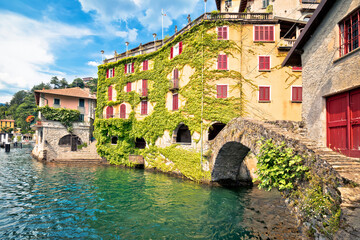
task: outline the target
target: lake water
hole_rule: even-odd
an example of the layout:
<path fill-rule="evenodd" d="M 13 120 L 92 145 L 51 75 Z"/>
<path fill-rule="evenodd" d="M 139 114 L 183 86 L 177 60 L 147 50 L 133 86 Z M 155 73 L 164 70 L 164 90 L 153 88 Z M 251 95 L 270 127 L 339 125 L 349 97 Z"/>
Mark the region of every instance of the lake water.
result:
<path fill-rule="evenodd" d="M 30 158 L 30 148 L 11 149 L 11 153 L 5 153 L 4 149 L 0 149 L 0 239 L 299 239 L 294 219 L 286 208 L 278 192 L 267 192 L 252 188 L 229 189 L 199 185 L 189 181 L 173 178 L 163 174 L 134 169 L 127 169 L 110 166 L 74 166 L 50 164 L 44 164 Z"/>

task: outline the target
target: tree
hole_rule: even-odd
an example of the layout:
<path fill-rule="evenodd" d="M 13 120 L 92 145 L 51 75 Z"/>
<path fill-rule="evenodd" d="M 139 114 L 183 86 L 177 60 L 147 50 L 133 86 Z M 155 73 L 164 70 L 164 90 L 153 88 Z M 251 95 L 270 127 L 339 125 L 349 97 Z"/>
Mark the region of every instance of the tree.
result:
<path fill-rule="evenodd" d="M 11 101 L 10 100 L 10 105 L 12 105 L 17 104 L 17 105 L 21 104 L 24 100 L 28 93 L 27 91 L 23 90 L 16 92 L 13 97 Z"/>
<path fill-rule="evenodd" d="M 77 87 L 84 88 L 85 86 L 85 85 L 82 79 L 81 78 L 78 78 L 74 79 L 70 86 L 71 87 Z"/>
<path fill-rule="evenodd" d="M 34 86 L 31 90 L 32 94 L 35 90 L 50 89 L 51 89 L 51 85 L 48 83 L 46 84 L 42 82 L 43 83 Z"/>
<path fill-rule="evenodd" d="M 60 83 L 59 78 L 58 80 L 57 76 L 55 76 L 51 78 L 50 85 L 51 83 L 54 87 L 54 89 L 59 89 L 61 84 Z"/>
<path fill-rule="evenodd" d="M 60 81 L 60 88 L 62 89 L 70 87 L 69 86 L 69 84 L 65 78 L 62 78 Z"/>
<path fill-rule="evenodd" d="M 88 82 L 87 86 L 90 88 L 91 92 L 97 92 L 97 88 L 98 78 L 94 78 Z"/>

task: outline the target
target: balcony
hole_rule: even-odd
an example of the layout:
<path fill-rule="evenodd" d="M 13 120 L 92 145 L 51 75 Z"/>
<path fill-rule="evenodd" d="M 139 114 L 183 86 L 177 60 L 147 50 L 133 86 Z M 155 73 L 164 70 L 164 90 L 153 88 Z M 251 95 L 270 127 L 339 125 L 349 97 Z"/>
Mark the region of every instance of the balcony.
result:
<path fill-rule="evenodd" d="M 148 89 L 146 88 L 142 88 L 144 89 L 139 89 L 139 92 L 138 92 L 140 96 L 140 98 L 147 98 L 148 96 Z"/>
<path fill-rule="evenodd" d="M 173 79 L 169 81 L 169 90 L 171 91 L 175 91 L 179 89 L 179 79 Z"/>
<path fill-rule="evenodd" d="M 304 11 L 315 11 L 315 10 L 318 6 L 320 4 L 321 0 L 302 0 L 301 3 L 301 9 L 299 10 Z"/>
<path fill-rule="evenodd" d="M 278 50 L 289 51 L 294 45 L 296 41 L 296 39 L 291 39 L 283 38 L 280 40 L 280 44 L 278 46 Z"/>

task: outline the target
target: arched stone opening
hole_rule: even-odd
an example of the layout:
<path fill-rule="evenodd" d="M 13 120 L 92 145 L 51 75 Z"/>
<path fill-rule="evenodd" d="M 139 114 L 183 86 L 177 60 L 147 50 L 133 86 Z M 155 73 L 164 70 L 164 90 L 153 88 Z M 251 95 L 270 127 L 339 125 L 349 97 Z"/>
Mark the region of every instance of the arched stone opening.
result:
<path fill-rule="evenodd" d="M 144 138 L 136 138 L 135 143 L 135 148 L 141 149 L 145 149 L 146 147 L 146 142 Z"/>
<path fill-rule="evenodd" d="M 75 151 L 77 150 L 77 146 L 82 144 L 82 142 L 80 138 L 76 135 L 72 135 L 70 134 L 62 137 L 59 141 L 58 145 L 61 146 L 71 146 L 71 151 Z"/>
<path fill-rule="evenodd" d="M 226 125 L 227 124 L 221 123 L 216 123 L 212 124 L 209 128 L 208 133 L 208 139 L 209 141 L 214 139 Z"/>
<path fill-rule="evenodd" d="M 223 145 L 223 146 L 219 151 L 214 163 L 212 174 L 212 180 L 219 183 L 223 185 L 239 185 L 243 183 L 251 184 L 251 179 L 246 180 L 245 182 L 243 178 L 240 182 L 240 169 L 244 159 L 248 154 L 250 150 L 248 147 L 238 142 L 231 141 Z"/>
<path fill-rule="evenodd" d="M 175 142 L 175 143 L 186 144 L 191 144 L 191 133 L 188 127 L 184 124 L 180 124 L 174 132 L 173 138 Z"/>

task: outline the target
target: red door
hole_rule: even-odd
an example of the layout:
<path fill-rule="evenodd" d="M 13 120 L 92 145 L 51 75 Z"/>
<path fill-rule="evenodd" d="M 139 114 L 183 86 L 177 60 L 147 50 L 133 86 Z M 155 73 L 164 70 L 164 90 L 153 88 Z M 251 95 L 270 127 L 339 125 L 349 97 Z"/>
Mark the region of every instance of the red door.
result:
<path fill-rule="evenodd" d="M 345 155 L 353 157 L 360 157 L 360 89 L 355 90 L 340 94 L 327 98 L 327 143 L 328 147 Z"/>
<path fill-rule="evenodd" d="M 120 118 L 125 119 L 126 117 L 126 106 L 127 105 L 123 104 L 121 105 L 120 106 Z"/>

